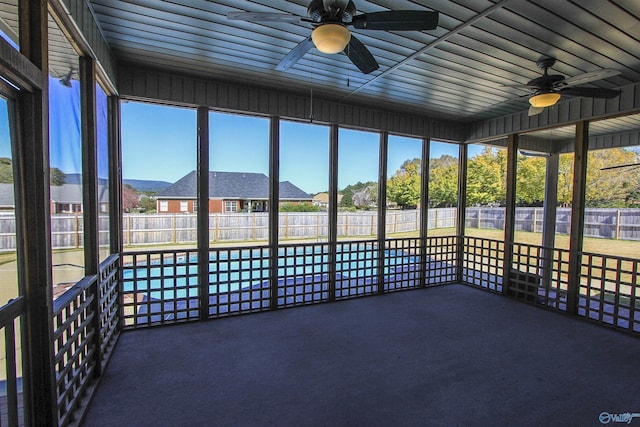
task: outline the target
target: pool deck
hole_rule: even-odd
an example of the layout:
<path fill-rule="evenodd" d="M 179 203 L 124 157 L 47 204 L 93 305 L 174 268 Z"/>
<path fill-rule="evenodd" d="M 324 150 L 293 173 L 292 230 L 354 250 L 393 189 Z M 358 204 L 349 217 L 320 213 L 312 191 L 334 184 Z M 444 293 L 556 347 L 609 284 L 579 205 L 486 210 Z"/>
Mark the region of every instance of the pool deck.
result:
<path fill-rule="evenodd" d="M 640 339 L 584 321 L 459 284 L 329 303 L 123 333 L 98 388 L 83 425 L 90 426 L 227 426 L 277 425 L 282 426 L 454 426 L 535 426 L 600 425 L 600 414 L 640 413 L 638 386 L 640 379 Z"/>

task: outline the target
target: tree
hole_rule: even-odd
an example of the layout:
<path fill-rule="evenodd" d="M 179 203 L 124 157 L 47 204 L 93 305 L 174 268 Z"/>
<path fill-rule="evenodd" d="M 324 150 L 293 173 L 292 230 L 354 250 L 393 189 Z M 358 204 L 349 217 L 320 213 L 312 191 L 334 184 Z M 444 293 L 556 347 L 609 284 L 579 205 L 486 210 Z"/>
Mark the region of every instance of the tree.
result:
<path fill-rule="evenodd" d="M 9 158 L 2 157 L 4 158 L 0 158 L 0 183 L 13 183 L 13 175 L 12 160 Z"/>
<path fill-rule="evenodd" d="M 417 207 L 420 202 L 420 189 L 421 181 L 420 177 L 421 161 L 417 158 L 405 161 L 401 166 L 387 182 L 387 195 L 388 199 L 404 209 Z"/>
<path fill-rule="evenodd" d="M 430 168 L 429 189 L 429 207 L 448 207 L 457 206 L 458 182 L 458 169 L 456 165 L 443 165 Z"/>
<path fill-rule="evenodd" d="M 155 213 L 156 211 L 156 199 L 145 194 L 140 197 L 140 207 L 143 212 L 148 213 Z"/>
<path fill-rule="evenodd" d="M 541 206 L 544 199 L 545 182 L 546 174 L 546 159 L 539 157 L 527 157 L 519 154 L 518 158 L 516 182 L 516 204 L 520 206 Z"/>
<path fill-rule="evenodd" d="M 365 183 L 359 182 L 355 184 L 349 185 L 339 192 L 343 195 L 340 203 L 340 207 L 354 207 L 354 195 L 359 192 L 363 191 L 365 188 L 369 188 L 369 201 L 374 204 L 377 203 L 378 184 L 370 181 Z"/>
<path fill-rule="evenodd" d="M 56 167 L 52 167 L 51 169 L 50 167 L 50 179 L 51 185 L 56 186 L 61 186 L 65 184 L 66 180 L 66 174 Z"/>
<path fill-rule="evenodd" d="M 609 167 L 636 163 L 640 158 L 634 151 L 619 148 L 591 151 L 588 155 L 587 182 L 585 201 L 587 207 L 625 207 L 630 196 L 637 188 L 640 172 L 634 169 L 601 169 Z"/>
<path fill-rule="evenodd" d="M 467 194 L 467 206 L 478 205 L 497 204 L 504 205 L 506 198 L 506 150 L 503 150 L 486 147 L 481 153 L 470 159 L 468 163 Z"/>
<path fill-rule="evenodd" d="M 125 183 L 122 188 L 122 207 L 125 212 L 129 212 L 134 209 L 140 208 L 140 200 L 138 194 L 133 190 L 131 186 Z"/>

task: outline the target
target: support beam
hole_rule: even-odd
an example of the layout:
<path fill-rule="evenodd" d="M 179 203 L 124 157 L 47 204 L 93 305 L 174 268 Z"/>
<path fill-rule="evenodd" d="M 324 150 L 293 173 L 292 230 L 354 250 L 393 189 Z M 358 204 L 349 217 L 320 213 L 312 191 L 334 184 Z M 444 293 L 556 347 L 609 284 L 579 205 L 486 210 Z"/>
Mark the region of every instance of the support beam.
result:
<path fill-rule="evenodd" d="M 198 205 L 197 213 L 197 241 L 198 263 L 198 284 L 199 306 L 199 316 L 200 320 L 206 320 L 209 316 L 209 108 L 200 106 L 197 110 L 197 198 Z"/>
<path fill-rule="evenodd" d="M 82 173 L 83 217 L 83 240 L 85 276 L 98 275 L 100 258 L 99 249 L 99 223 L 97 157 L 97 131 L 95 62 L 92 58 L 85 56 L 79 58 L 81 129 Z M 99 280 L 95 280 L 91 286 L 90 293 L 94 296 L 91 304 L 94 315 L 92 322 L 94 331 L 100 331 L 100 303 Z M 92 338 L 95 358 L 94 377 L 99 377 L 102 373 L 102 357 L 100 337 L 100 333 L 95 333 Z"/>
<path fill-rule="evenodd" d="M 503 271 L 502 294 L 507 296 L 509 290 L 513 256 L 513 250 L 515 238 L 515 215 L 516 193 L 517 161 L 518 139 L 517 134 L 510 134 L 507 139 L 507 160 L 506 183 L 506 196 L 504 236 L 504 250 Z"/>
<path fill-rule="evenodd" d="M 121 115 L 120 104 L 120 99 L 116 96 L 110 96 L 107 98 L 108 106 L 108 137 L 109 141 L 108 145 L 109 155 L 109 221 L 111 229 L 110 232 L 110 253 L 115 254 L 121 254 L 123 250 L 122 187 L 122 167 L 120 119 Z"/>
<path fill-rule="evenodd" d="M 338 202 L 338 138 L 339 128 L 337 124 L 330 125 L 329 146 L 329 191 L 328 214 L 328 237 L 329 289 L 329 301 L 335 301 L 336 295 L 336 286 L 337 272 L 336 268 L 337 256 Z"/>
<path fill-rule="evenodd" d="M 583 243 L 587 164 L 588 146 L 588 122 L 582 121 L 576 124 L 576 129 L 574 153 L 574 174 L 571 219 L 570 237 L 568 282 L 567 299 L 567 313 L 576 315 L 578 307 L 579 288 L 581 269 L 581 255 Z"/>
<path fill-rule="evenodd" d="M 421 243 L 420 248 L 420 255 L 421 259 L 420 268 L 420 282 L 423 287 L 427 285 L 427 250 L 428 235 L 429 215 L 429 185 L 430 163 L 430 138 L 426 137 L 422 139 L 421 167 L 420 206 L 419 235 Z"/>
<path fill-rule="evenodd" d="M 550 286 L 551 275 L 553 266 L 553 249 L 555 246 L 555 233 L 557 214 L 557 197 L 558 183 L 559 161 L 559 154 L 554 153 L 546 160 L 546 168 L 543 223 L 542 236 L 542 244 L 543 248 L 542 259 L 542 281 L 544 287 L 548 289 Z"/>
<path fill-rule="evenodd" d="M 96 122 L 97 124 L 95 83 L 95 62 L 92 58 L 84 56 L 79 58 L 80 102 L 81 146 L 82 155 L 83 235 L 83 240 L 85 275 L 94 275 L 98 273 L 99 261 L 99 236 L 98 217 L 99 211 L 98 204 L 97 145 Z"/>
<path fill-rule="evenodd" d="M 380 132 L 379 153 L 379 169 L 378 186 L 378 207 L 377 211 L 378 215 L 377 232 L 377 294 L 384 294 L 384 277 L 385 255 L 386 221 L 386 201 L 388 150 L 388 132 L 384 131 Z"/>
<path fill-rule="evenodd" d="M 280 118 L 273 115 L 270 119 L 269 148 L 269 244 L 269 275 L 270 297 L 270 307 L 273 311 L 278 308 L 278 243 L 279 221 L 279 172 Z"/>
<path fill-rule="evenodd" d="M 26 303 L 25 321 L 22 325 L 23 334 L 22 353 L 25 358 L 24 386 L 25 424 L 42 426 L 57 425 L 57 402 L 53 356 L 52 283 L 50 208 L 49 147 L 48 122 L 48 81 L 46 77 L 48 68 L 48 20 L 47 1 L 18 1 L 20 24 L 20 49 L 22 54 L 42 72 L 41 89 L 20 92 L 17 104 L 17 123 L 18 145 L 15 158 L 16 188 L 16 209 L 20 214 L 18 237 L 22 243 L 18 250 L 18 258 L 24 260 L 24 275 L 22 281 Z"/>
<path fill-rule="evenodd" d="M 462 282 L 463 272 L 464 248 L 464 240 L 466 216 L 467 181 L 468 148 L 467 144 L 459 144 L 458 175 L 457 213 L 456 218 L 457 251 L 456 262 L 457 268 L 456 273 L 458 282 Z"/>

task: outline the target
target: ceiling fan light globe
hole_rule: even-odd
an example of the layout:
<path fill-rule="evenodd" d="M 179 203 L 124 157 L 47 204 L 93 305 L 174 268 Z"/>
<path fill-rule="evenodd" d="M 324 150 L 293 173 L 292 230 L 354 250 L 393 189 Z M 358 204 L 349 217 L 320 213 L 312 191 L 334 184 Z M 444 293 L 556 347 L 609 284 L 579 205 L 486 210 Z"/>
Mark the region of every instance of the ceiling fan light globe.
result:
<path fill-rule="evenodd" d="M 556 104 L 561 97 L 560 93 L 551 92 L 546 93 L 541 93 L 531 97 L 529 100 L 530 103 L 533 107 L 540 108 L 548 107 Z"/>
<path fill-rule="evenodd" d="M 328 54 L 335 54 L 343 51 L 351 39 L 351 35 L 348 29 L 342 25 L 338 24 L 331 23 L 327 24 L 324 24 L 314 29 L 311 36 L 314 44 L 319 51 Z"/>

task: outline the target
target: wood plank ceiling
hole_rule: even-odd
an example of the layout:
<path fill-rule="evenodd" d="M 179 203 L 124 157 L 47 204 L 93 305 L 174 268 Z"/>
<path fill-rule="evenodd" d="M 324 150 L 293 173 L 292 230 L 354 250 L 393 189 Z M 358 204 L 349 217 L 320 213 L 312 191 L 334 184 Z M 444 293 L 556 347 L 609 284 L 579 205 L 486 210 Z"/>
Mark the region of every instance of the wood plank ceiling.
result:
<path fill-rule="evenodd" d="M 438 118 L 469 122 L 496 117 L 527 109 L 529 91 L 503 85 L 523 84 L 541 74 L 534 61 L 543 54 L 558 58 L 551 72 L 569 77 L 604 68 L 617 69 L 621 75 L 585 85 L 591 87 L 616 88 L 640 82 L 640 1 L 622 0 L 452 0 L 445 1 L 353 0 L 359 13 L 389 10 L 437 10 L 441 14 L 437 30 L 396 32 L 350 30 L 371 50 L 381 68 L 368 75 L 363 74 L 343 55 L 325 55 L 313 49 L 288 71 L 276 71 L 275 67 L 288 52 L 311 33 L 311 25 L 285 22 L 257 23 L 227 20 L 226 13 L 234 11 L 271 12 L 305 15 L 309 0 L 170 0 L 87 0 L 117 61 L 224 81 L 245 83 L 309 94 L 330 100 L 391 109 Z M 55 40 L 50 47 L 54 77 L 62 77 L 77 60 L 66 48 L 55 51 L 60 32 L 50 25 Z M 10 35 L 17 35 L 17 0 L 0 0 L 0 29 Z"/>
<path fill-rule="evenodd" d="M 360 73 L 345 55 L 325 55 L 314 49 L 288 71 L 276 71 L 275 67 L 289 51 L 310 34 L 312 28 L 306 23 L 273 22 L 257 23 L 227 20 L 226 14 L 232 11 L 275 12 L 305 15 L 308 1 L 238 0 L 211 1 L 199 0 L 90 0 L 105 37 L 118 60 L 226 81 L 245 82 L 307 93 L 313 88 L 314 94 L 332 100 L 382 107 L 453 120 L 474 121 L 499 116 L 526 109 L 528 91 L 503 85 L 523 84 L 541 74 L 534 61 L 542 54 L 557 57 L 552 72 L 569 77 L 604 68 L 620 70 L 619 76 L 591 83 L 591 87 L 616 88 L 640 81 L 640 2 L 627 0 L 452 0 L 446 1 L 354 0 L 359 13 L 389 10 L 437 10 L 441 13 L 437 30 L 397 32 L 351 30 L 371 50 L 381 68 L 368 75 Z"/>

